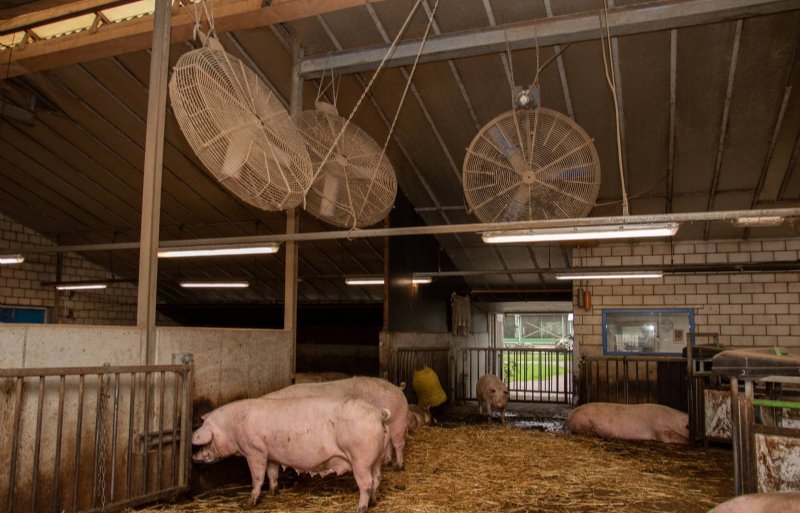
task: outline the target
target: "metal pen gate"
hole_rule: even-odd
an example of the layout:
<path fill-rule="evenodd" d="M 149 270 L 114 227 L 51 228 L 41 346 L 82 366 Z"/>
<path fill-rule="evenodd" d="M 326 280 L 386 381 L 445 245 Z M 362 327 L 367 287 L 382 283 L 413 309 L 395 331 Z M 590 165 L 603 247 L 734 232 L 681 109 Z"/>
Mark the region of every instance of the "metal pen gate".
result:
<path fill-rule="evenodd" d="M 433 348 L 403 348 L 393 350 L 390 371 L 390 381 L 396 385 L 405 384 L 405 393 L 410 403 L 416 403 L 416 396 L 412 384 L 414 372 L 424 367 L 428 367 L 434 370 L 439 378 L 441 384 L 449 398 L 451 394 L 450 361 L 450 349 Z"/>
<path fill-rule="evenodd" d="M 509 387 L 509 401 L 540 403 L 560 403 L 571 404 L 573 399 L 573 355 L 571 350 L 552 348 L 466 348 L 455 351 L 454 368 L 456 400 L 476 400 L 475 390 L 478 379 L 484 374 L 495 374 Z"/>
<path fill-rule="evenodd" d="M 173 496 L 188 490 L 191 448 L 192 392 L 192 363 L 189 355 L 182 364 L 160 365 L 12 369 L 0 369 L 0 447 L 0 454 L 7 455 L 6 464 L 0 468 L 0 505 L 6 513 L 27 512 L 68 512 L 117 511 L 130 506 Z"/>
<path fill-rule="evenodd" d="M 632 404 L 639 403 L 657 403 L 669 406 L 682 411 L 688 411 L 688 392 L 687 359 L 678 357 L 609 356 L 584 358 L 581 363 L 580 392 L 580 403 L 595 402 L 606 402 Z"/>

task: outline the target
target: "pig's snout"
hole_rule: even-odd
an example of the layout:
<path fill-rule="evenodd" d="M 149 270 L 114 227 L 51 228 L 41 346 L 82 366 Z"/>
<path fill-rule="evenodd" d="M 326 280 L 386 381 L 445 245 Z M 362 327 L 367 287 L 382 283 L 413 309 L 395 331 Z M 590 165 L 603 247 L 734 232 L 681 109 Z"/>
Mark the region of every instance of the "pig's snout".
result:
<path fill-rule="evenodd" d="M 193 454 L 192 459 L 193 463 L 210 464 L 215 463 L 219 459 L 210 451 L 206 449 L 203 449 Z"/>

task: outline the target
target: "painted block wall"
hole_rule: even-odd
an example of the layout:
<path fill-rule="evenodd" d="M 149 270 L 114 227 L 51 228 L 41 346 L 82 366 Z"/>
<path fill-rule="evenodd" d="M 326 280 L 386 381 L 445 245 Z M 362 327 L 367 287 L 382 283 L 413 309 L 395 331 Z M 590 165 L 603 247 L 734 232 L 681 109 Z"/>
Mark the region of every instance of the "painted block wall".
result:
<path fill-rule="evenodd" d="M 696 331 L 719 333 L 719 341 L 725 346 L 748 347 L 771 346 L 800 347 L 800 281 L 798 272 L 737 272 L 733 273 L 707 273 L 667 276 L 660 279 L 583 281 L 573 283 L 574 323 L 576 342 L 581 353 L 590 356 L 602 355 L 602 309 L 694 308 Z M 573 249 L 572 267 L 594 267 L 659 266 L 674 264 L 716 264 L 763 262 L 796 261 L 800 250 L 800 239 L 770 240 L 722 240 L 703 242 L 637 242 L 600 245 L 592 248 Z M 577 291 L 580 286 L 592 293 L 592 308 L 589 312 L 577 306 Z"/>
<path fill-rule="evenodd" d="M 136 321 L 137 290 L 134 284 L 123 283 L 111 284 L 106 290 L 58 292 L 52 287 L 42 287 L 41 282 L 51 282 L 56 280 L 56 254 L 30 254 L 22 265 L 0 265 L 0 306 L 39 307 L 55 308 L 58 294 L 59 308 L 51 317 L 59 323 L 76 324 L 133 325 Z M 7 217 L 0 214 L 0 254 L 13 254 L 17 248 L 28 246 L 54 246 L 53 241 L 29 228 Z M 62 281 L 104 280 L 114 278 L 109 272 L 78 254 L 65 253 L 62 262 Z"/>

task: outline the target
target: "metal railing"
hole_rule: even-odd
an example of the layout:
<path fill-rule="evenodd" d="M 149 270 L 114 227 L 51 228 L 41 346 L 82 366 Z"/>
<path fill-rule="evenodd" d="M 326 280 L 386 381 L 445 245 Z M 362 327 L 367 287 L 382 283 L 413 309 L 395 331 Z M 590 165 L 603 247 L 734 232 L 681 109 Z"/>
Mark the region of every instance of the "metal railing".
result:
<path fill-rule="evenodd" d="M 188 489 L 191 450 L 192 388 L 192 364 L 189 356 L 179 365 L 155 365 L 12 369 L 0 369 L 0 408 L 7 420 L 0 420 L 0 454 L 8 455 L 0 471 L 0 505 L 6 513 L 47 511 L 60 512 L 117 511 L 130 506 L 176 495 Z"/>
<path fill-rule="evenodd" d="M 454 362 L 454 369 L 456 400 L 476 400 L 475 391 L 478 379 L 485 374 L 493 374 L 499 377 L 509 389 L 509 400 L 519 402 L 552 403 L 571 403 L 573 396 L 573 355 L 571 350 L 551 348 L 466 348 L 457 350 Z"/>
<path fill-rule="evenodd" d="M 688 383 L 685 358 L 676 357 L 609 356 L 585 358 L 581 360 L 580 381 L 580 402 L 647 403 L 658 403 L 670 406 L 683 411 L 687 410 Z"/>
<path fill-rule="evenodd" d="M 412 384 L 414 372 L 424 367 L 428 367 L 434 370 L 439 378 L 441 384 L 450 399 L 451 395 L 450 384 L 450 350 L 446 348 L 403 348 L 393 350 L 390 371 L 390 381 L 398 386 L 405 381 L 405 393 L 410 403 L 416 403 L 416 396 Z"/>

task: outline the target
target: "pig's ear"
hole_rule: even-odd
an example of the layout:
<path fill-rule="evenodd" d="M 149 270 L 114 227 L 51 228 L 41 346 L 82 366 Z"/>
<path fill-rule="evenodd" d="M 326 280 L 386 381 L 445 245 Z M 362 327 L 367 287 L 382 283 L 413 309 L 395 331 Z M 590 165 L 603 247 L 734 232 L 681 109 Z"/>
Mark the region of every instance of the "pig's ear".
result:
<path fill-rule="evenodd" d="M 494 388 L 490 388 L 489 391 L 492 395 L 496 394 L 497 390 Z"/>
<path fill-rule="evenodd" d="M 205 445 L 211 442 L 213 435 L 211 428 L 206 425 L 204 425 L 196 431 L 195 431 L 192 437 L 192 445 Z"/>
<path fill-rule="evenodd" d="M 205 421 L 209 416 L 211 412 L 210 412 L 203 414 L 200 418 Z"/>

